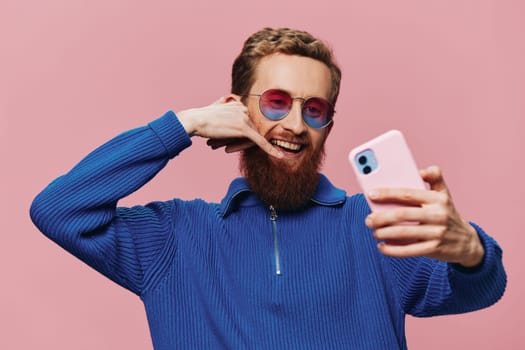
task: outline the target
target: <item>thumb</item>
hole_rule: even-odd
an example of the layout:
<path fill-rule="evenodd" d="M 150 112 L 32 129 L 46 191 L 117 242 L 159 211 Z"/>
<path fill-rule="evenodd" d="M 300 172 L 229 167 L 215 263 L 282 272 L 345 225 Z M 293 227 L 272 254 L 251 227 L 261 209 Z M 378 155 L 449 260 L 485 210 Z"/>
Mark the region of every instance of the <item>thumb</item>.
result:
<path fill-rule="evenodd" d="M 448 192 L 448 188 L 445 182 L 441 169 L 437 166 L 431 166 L 427 168 L 420 170 L 420 174 L 423 180 L 429 184 L 431 189 L 436 191 L 443 192 Z"/>

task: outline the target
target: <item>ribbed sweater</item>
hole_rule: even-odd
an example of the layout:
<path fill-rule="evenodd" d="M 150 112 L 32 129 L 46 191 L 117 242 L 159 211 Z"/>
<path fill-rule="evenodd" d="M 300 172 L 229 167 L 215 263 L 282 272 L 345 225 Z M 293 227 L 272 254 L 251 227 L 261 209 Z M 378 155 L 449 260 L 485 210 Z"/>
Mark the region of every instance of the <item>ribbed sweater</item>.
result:
<path fill-rule="evenodd" d="M 472 223 L 485 247 L 484 261 L 478 267 L 471 269 L 423 257 L 409 258 L 390 258 L 379 253 L 371 231 L 363 222 L 370 210 L 362 193 L 348 196 L 321 174 L 317 189 L 307 207 L 299 212 L 273 212 L 252 193 L 244 178 L 235 179 L 221 203 L 209 203 L 200 199 L 187 201 L 176 199 L 128 208 L 116 206 L 118 201 L 138 189 L 155 176 L 172 158 L 191 145 L 191 140 L 172 111 L 146 125 L 123 133 L 96 149 L 71 170 L 51 183 L 35 198 L 30 211 L 33 222 L 44 234 L 98 271 L 139 296 L 145 304 L 154 349 L 406 349 L 404 315 L 409 314 L 423 317 L 472 311 L 494 304 L 503 294 L 506 282 L 499 245 L 479 227 Z"/>

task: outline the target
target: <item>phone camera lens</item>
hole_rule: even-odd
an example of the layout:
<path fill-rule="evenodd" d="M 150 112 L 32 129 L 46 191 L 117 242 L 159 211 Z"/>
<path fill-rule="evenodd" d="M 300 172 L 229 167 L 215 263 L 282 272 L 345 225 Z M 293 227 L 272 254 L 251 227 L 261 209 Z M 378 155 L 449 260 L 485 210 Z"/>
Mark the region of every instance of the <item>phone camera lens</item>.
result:
<path fill-rule="evenodd" d="M 360 156 L 358 160 L 359 164 L 363 165 L 366 164 L 367 160 L 367 157 L 363 155 L 361 156 Z"/>
<path fill-rule="evenodd" d="M 364 174 L 369 174 L 372 170 L 370 166 L 365 166 L 363 169 Z"/>

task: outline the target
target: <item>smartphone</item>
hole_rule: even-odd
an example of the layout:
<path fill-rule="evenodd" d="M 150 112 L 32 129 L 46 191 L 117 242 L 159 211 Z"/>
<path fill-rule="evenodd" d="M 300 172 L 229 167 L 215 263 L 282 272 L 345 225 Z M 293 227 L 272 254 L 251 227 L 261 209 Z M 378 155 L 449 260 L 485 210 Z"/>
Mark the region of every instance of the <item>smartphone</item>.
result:
<path fill-rule="evenodd" d="M 351 150 L 349 154 L 349 160 L 356 175 L 359 184 L 364 193 L 377 188 L 385 188 L 389 187 L 404 188 L 426 189 L 425 184 L 420 175 L 415 161 L 402 133 L 398 130 L 391 130 Z M 372 202 L 365 196 L 372 211 L 381 211 L 393 208 L 402 204 L 391 203 L 385 204 Z"/>

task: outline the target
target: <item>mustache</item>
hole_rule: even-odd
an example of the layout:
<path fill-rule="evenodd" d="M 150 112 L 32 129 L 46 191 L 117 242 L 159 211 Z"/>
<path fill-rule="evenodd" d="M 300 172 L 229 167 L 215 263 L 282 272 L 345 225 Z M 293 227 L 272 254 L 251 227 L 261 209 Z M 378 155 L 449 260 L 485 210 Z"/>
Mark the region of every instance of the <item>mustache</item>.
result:
<path fill-rule="evenodd" d="M 311 139 L 308 133 L 307 132 L 297 135 L 290 132 L 281 132 L 277 133 L 270 133 L 264 136 L 269 141 L 273 139 L 277 140 L 281 140 L 293 143 L 295 143 L 307 145 L 311 144 Z"/>

